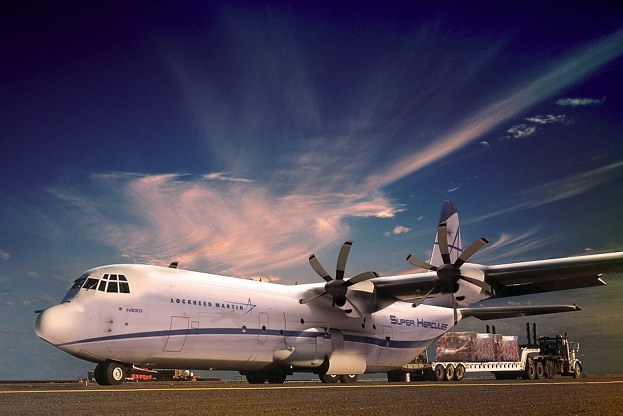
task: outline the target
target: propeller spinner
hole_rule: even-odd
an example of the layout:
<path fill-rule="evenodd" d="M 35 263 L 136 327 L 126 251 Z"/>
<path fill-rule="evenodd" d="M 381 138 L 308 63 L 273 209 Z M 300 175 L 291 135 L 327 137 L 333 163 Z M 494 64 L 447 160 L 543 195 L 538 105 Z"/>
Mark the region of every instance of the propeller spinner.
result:
<path fill-rule="evenodd" d="M 414 266 L 428 270 L 436 271 L 439 281 L 438 287 L 443 291 L 448 291 L 452 296 L 455 318 L 455 324 L 457 320 L 456 301 L 454 294 L 458 289 L 458 281 L 462 280 L 479 287 L 488 292 L 492 291 L 491 286 L 483 281 L 467 276 L 462 275 L 460 269 L 474 254 L 489 242 L 486 238 L 481 238 L 470 244 L 460 255 L 454 263 L 451 262 L 450 253 L 447 236 L 447 222 L 441 222 L 437 229 L 437 240 L 439 248 L 444 264 L 439 266 L 435 266 L 414 257 L 410 253 L 407 257 L 407 261 Z M 435 288 L 424 296 L 423 302 Z"/>
<path fill-rule="evenodd" d="M 346 262 L 352 245 L 352 241 L 346 241 L 341 247 L 338 258 L 336 268 L 335 279 L 326 271 L 314 254 L 309 257 L 309 262 L 314 271 L 327 282 L 324 287 L 324 291 L 317 293 L 313 293 L 308 297 L 299 301 L 302 305 L 310 302 L 327 294 L 332 295 L 332 305 L 340 307 L 344 306 L 348 300 L 346 296 L 349 287 L 356 284 L 379 276 L 376 272 L 370 271 L 361 273 L 346 280 L 344 279 Z"/>

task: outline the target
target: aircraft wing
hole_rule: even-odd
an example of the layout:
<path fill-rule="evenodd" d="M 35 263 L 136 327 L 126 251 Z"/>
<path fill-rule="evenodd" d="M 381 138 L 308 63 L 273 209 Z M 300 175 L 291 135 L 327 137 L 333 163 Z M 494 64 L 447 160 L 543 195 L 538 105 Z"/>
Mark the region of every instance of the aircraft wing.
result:
<path fill-rule="evenodd" d="M 495 298 L 515 296 L 546 292 L 606 285 L 601 276 L 609 274 L 623 273 L 623 252 L 572 257 L 488 266 L 473 264 L 465 264 L 465 268 L 476 270 L 484 276 L 484 282 L 491 286 L 493 293 L 490 297 Z M 422 299 L 428 291 L 432 289 L 437 281 L 435 271 L 414 274 L 397 276 L 380 277 L 372 280 L 378 293 L 381 297 L 408 300 Z"/>
<path fill-rule="evenodd" d="M 565 312 L 580 311 L 581 309 L 576 305 L 532 305 L 530 306 L 514 306 L 492 307 L 483 307 L 459 308 L 458 310 L 461 314 L 462 318 L 473 317 L 482 320 L 502 319 L 507 318 L 546 314 Z"/>
<path fill-rule="evenodd" d="M 623 252 L 610 253 L 517 263 L 484 267 L 485 281 L 494 289 L 494 297 L 504 297 L 563 290 L 605 285 L 605 282 L 601 279 L 602 275 L 623 273 Z"/>

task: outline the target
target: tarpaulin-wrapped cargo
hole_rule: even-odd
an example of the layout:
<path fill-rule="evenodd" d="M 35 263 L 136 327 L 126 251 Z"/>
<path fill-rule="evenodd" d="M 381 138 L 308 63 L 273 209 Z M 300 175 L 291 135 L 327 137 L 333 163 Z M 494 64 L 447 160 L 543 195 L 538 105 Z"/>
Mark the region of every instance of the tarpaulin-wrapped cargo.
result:
<path fill-rule="evenodd" d="M 504 336 L 497 334 L 484 334 L 472 332 L 448 332 L 439 339 L 436 352 L 436 361 L 457 361 L 474 362 L 497 361 L 519 361 L 519 351 L 518 340 L 516 336 Z"/>
<path fill-rule="evenodd" d="M 496 361 L 519 361 L 519 353 L 518 336 L 498 336 L 496 344 Z"/>
<path fill-rule="evenodd" d="M 436 352 L 436 361 L 471 361 L 475 362 L 488 361 L 495 361 L 496 350 L 493 336 L 489 334 L 481 334 L 473 332 L 450 332 L 445 334 L 439 339 Z"/>

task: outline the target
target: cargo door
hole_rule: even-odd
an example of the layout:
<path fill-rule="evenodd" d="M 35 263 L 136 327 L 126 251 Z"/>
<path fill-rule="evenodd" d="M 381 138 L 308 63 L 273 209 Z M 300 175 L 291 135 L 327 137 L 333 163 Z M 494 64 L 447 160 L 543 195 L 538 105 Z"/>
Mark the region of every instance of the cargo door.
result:
<path fill-rule="evenodd" d="M 189 317 L 172 316 L 170 330 L 163 351 L 172 352 L 180 352 L 182 349 L 185 343 L 188 331 Z"/>

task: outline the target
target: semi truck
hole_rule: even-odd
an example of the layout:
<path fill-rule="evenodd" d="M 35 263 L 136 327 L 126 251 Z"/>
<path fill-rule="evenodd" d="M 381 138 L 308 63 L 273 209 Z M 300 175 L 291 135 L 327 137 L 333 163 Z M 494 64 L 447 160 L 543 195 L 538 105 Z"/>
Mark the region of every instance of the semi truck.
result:
<path fill-rule="evenodd" d="M 528 344 L 519 346 L 516 336 L 504 336 L 493 333 L 451 332 L 444 335 L 439 341 L 434 362 L 429 362 L 426 353 L 418 357 L 399 371 L 388 374 L 388 381 L 434 380 L 441 381 L 461 381 L 467 373 L 490 372 L 498 379 L 539 379 L 552 378 L 557 375 L 580 377 L 583 367 L 579 354 L 579 344 L 568 341 L 567 334 L 550 337 L 536 337 L 536 325 L 533 324 L 533 337 L 531 343 L 530 324 L 527 323 Z"/>

